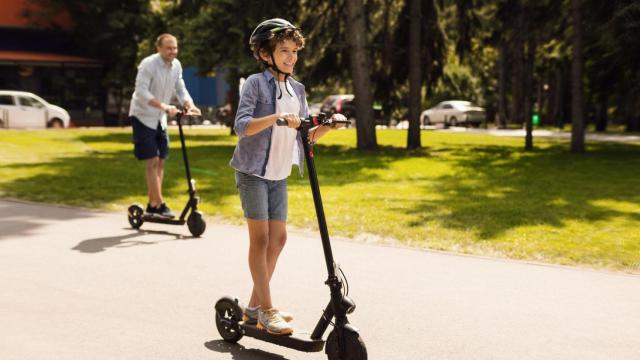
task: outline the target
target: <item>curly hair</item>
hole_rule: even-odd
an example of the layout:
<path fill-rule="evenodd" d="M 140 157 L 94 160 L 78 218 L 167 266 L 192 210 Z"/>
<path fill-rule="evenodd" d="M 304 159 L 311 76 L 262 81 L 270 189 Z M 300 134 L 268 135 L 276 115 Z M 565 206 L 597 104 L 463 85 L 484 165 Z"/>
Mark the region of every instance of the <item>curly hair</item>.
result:
<path fill-rule="evenodd" d="M 264 49 L 269 53 L 272 53 L 275 49 L 277 44 L 284 42 L 286 40 L 290 40 L 294 42 L 299 49 L 304 48 L 305 43 L 305 39 L 303 35 L 299 29 L 285 29 L 285 30 L 272 34 L 270 38 L 258 43 L 251 46 L 251 49 L 255 58 L 260 62 L 264 61 L 260 57 L 260 51 Z"/>

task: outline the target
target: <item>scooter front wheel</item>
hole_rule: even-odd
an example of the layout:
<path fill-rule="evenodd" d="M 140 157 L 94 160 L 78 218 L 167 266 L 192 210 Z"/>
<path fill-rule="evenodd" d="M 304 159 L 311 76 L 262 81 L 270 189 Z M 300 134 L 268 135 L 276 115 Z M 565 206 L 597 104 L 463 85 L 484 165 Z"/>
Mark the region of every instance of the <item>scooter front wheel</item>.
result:
<path fill-rule="evenodd" d="M 362 339 L 358 333 L 344 329 L 342 331 L 344 336 L 342 341 L 338 340 L 338 332 L 335 328 L 328 336 L 325 347 L 325 352 L 327 355 L 329 360 L 367 360 L 367 352 L 366 347 Z"/>
<path fill-rule="evenodd" d="M 144 221 L 143 218 L 143 213 L 144 211 L 141 206 L 135 204 L 128 207 L 128 221 L 132 228 L 137 229 L 141 227 Z"/>
<path fill-rule="evenodd" d="M 215 305 L 216 319 L 216 326 L 222 338 L 226 341 L 232 343 L 236 343 L 244 336 L 239 324 L 242 318 L 242 310 L 235 299 L 228 297 L 220 298 Z"/>
<path fill-rule="evenodd" d="M 192 211 L 187 220 L 187 225 L 190 232 L 194 237 L 198 237 L 203 234 L 206 228 L 206 224 L 203 218 L 202 212 L 195 210 L 197 211 Z"/>

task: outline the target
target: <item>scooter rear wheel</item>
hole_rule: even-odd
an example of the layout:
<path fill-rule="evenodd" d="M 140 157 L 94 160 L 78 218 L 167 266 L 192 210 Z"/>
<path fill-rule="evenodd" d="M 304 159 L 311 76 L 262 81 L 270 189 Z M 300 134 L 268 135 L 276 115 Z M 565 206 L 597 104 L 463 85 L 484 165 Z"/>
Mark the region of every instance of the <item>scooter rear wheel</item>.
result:
<path fill-rule="evenodd" d="M 203 234 L 206 228 L 206 224 L 203 218 L 203 214 L 199 211 L 195 210 L 197 211 L 192 211 L 187 220 L 187 225 L 190 232 L 194 237 L 198 237 Z"/>
<path fill-rule="evenodd" d="M 338 340 L 338 332 L 334 329 L 328 336 L 325 348 L 325 352 L 327 355 L 329 360 L 367 360 L 367 352 L 365 344 L 359 334 L 348 330 L 343 330 L 344 335 L 343 339 L 342 350 L 341 345 Z"/>
<path fill-rule="evenodd" d="M 239 324 L 242 318 L 242 310 L 235 299 L 228 297 L 220 298 L 215 305 L 216 319 L 216 326 L 222 338 L 226 341 L 232 343 L 236 343 L 244 336 Z"/>
<path fill-rule="evenodd" d="M 141 227 L 144 221 L 143 219 L 143 215 L 144 211 L 141 206 L 135 204 L 128 207 L 128 221 L 132 228 L 137 229 Z"/>

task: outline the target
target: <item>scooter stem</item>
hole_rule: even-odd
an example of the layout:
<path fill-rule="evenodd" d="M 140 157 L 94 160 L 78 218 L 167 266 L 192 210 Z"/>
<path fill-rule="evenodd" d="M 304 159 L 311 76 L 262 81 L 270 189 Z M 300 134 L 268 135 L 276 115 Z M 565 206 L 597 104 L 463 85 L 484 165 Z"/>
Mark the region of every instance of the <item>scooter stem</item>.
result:
<path fill-rule="evenodd" d="M 181 144 L 183 159 L 185 167 L 188 184 L 189 194 L 192 195 L 194 194 L 194 188 L 190 171 L 190 168 L 187 155 L 185 143 L 184 135 L 182 127 L 181 118 L 184 114 L 181 112 L 176 113 L 176 119 L 179 129 L 179 133 Z"/>
<path fill-rule="evenodd" d="M 308 128 L 304 127 L 299 131 L 301 132 L 302 140 L 310 181 L 314 203 L 318 221 L 319 228 L 329 277 L 331 279 L 336 277 L 334 264 L 334 260 L 327 227 L 325 215 L 323 208 L 317 175 L 313 158 L 311 155 L 311 150 L 309 142 Z"/>

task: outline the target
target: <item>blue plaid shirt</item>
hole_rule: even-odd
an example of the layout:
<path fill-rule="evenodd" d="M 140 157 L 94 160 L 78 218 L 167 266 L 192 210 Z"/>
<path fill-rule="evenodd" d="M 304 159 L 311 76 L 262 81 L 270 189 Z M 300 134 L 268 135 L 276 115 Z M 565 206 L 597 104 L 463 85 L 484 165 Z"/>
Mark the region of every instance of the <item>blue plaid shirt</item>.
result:
<path fill-rule="evenodd" d="M 249 76 L 242 87 L 238 108 L 235 120 L 234 129 L 239 139 L 230 162 L 230 166 L 239 171 L 247 174 L 264 176 L 269 158 L 272 134 L 272 127 L 268 127 L 260 132 L 250 136 L 246 135 L 246 129 L 251 119 L 271 115 L 276 112 L 276 85 L 275 78 L 269 70 Z M 288 79 L 300 103 L 300 118 L 306 118 L 309 112 L 304 85 L 289 77 Z M 303 147 L 300 132 L 297 136 L 300 175 L 302 176 L 304 159 Z"/>

